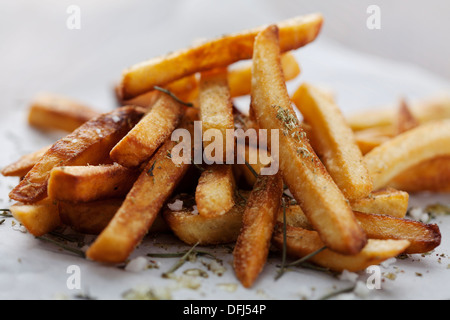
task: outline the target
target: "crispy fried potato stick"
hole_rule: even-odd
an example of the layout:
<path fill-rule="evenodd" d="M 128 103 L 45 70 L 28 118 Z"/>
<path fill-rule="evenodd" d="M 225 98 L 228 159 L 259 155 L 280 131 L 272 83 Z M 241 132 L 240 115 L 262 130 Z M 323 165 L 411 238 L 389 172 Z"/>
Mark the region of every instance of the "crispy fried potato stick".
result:
<path fill-rule="evenodd" d="M 365 161 L 373 180 L 374 190 L 380 189 L 384 187 L 396 176 L 407 169 L 422 162 L 439 156 L 450 155 L 450 119 L 445 120 L 429 122 L 399 135 L 374 149 L 364 156 Z"/>
<path fill-rule="evenodd" d="M 183 114 L 184 109 L 182 105 L 166 94 L 161 93 L 158 99 L 151 109 L 127 135 L 111 150 L 110 155 L 111 159 L 126 167 L 136 167 L 151 157 L 158 147 L 169 137 L 171 133 L 177 126 Z"/>
<path fill-rule="evenodd" d="M 136 124 L 143 115 L 143 109 L 132 107 L 122 107 L 111 112 L 103 114 L 90 120 L 77 129 L 66 137 L 59 140 L 53 145 L 27 174 L 24 178 L 10 193 L 10 198 L 18 201 L 30 203 L 39 201 L 46 197 L 47 193 L 47 184 L 50 176 L 50 172 L 54 167 L 75 165 L 98 164 L 104 161 L 112 147 Z"/>
<path fill-rule="evenodd" d="M 169 201 L 163 212 L 163 217 L 169 227 L 179 239 L 188 244 L 193 245 L 197 243 L 201 245 L 214 245 L 235 242 L 239 234 L 242 223 L 242 216 L 245 206 L 245 201 L 237 201 L 235 205 L 226 213 L 222 215 L 212 216 L 201 216 L 193 207 L 196 201 L 192 198 L 179 196 Z M 170 209 L 171 204 L 175 203 L 175 200 L 182 201 L 182 208 L 176 211 Z M 244 197 L 248 195 L 242 191 Z"/>
<path fill-rule="evenodd" d="M 336 251 L 347 254 L 356 254 L 363 248 L 366 242 L 366 238 L 355 218 L 349 204 L 320 161 L 307 140 L 306 135 L 300 127 L 291 104 L 291 100 L 287 92 L 285 82 L 281 70 L 279 56 L 279 50 L 276 26 L 270 26 L 256 37 L 253 58 L 253 70 L 251 104 L 260 127 L 266 129 L 276 129 L 280 130 L 279 151 L 279 162 L 284 181 L 328 247 Z"/>
<path fill-rule="evenodd" d="M 347 199 L 358 199 L 366 197 L 372 190 L 372 182 L 368 171 L 364 163 L 362 154 L 355 141 L 354 135 L 351 129 L 347 124 L 340 110 L 328 96 L 315 87 L 309 84 L 302 84 L 293 95 L 292 99 L 303 116 L 306 122 L 311 125 L 315 143 L 313 147 L 324 164 L 330 174 Z"/>
<path fill-rule="evenodd" d="M 408 209 L 409 195 L 407 192 L 392 188 L 387 188 L 372 192 L 368 197 L 356 200 L 350 201 L 351 206 L 354 211 L 392 216 L 393 217 L 402 218 L 405 216 Z"/>
<path fill-rule="evenodd" d="M 247 66 L 243 66 L 234 69 L 230 69 L 228 73 L 228 81 L 230 89 L 230 93 L 232 97 L 236 97 L 245 95 L 250 94 L 251 90 L 251 62 Z M 286 81 L 291 80 L 298 76 L 300 73 L 300 68 L 297 62 L 295 56 L 291 52 L 287 52 L 281 56 L 281 62 L 284 76 Z"/>
<path fill-rule="evenodd" d="M 29 232 L 35 236 L 41 236 L 53 230 L 61 225 L 57 201 L 46 198 L 34 204 L 17 203 L 10 206 L 10 210 L 15 219 L 17 219 Z"/>
<path fill-rule="evenodd" d="M 111 165 L 91 166 L 72 166 L 56 167 L 51 170 L 48 186 L 48 194 L 50 198 L 63 201 L 80 202 L 84 202 L 125 196 L 131 188 L 139 175 L 139 171 L 135 169 L 129 169 L 116 163 Z"/>
<path fill-rule="evenodd" d="M 88 258 L 97 261 L 115 263 L 124 262 L 134 249 L 142 240 L 152 225 L 162 207 L 188 169 L 191 164 L 175 164 L 170 156 L 172 148 L 177 145 L 177 142 L 173 141 L 169 137 L 166 141 L 150 159 L 144 169 L 128 194 L 122 205 L 106 228 L 101 233 L 90 247 L 86 253 Z M 189 131 L 193 138 L 193 118 L 187 115 L 182 122 L 180 127 Z M 196 110 L 191 109 L 187 109 L 188 114 Z"/>
<path fill-rule="evenodd" d="M 402 99 L 399 106 L 398 111 L 397 121 L 396 128 L 397 135 L 407 131 L 416 127 L 420 125 L 419 121 L 416 119 L 405 100 L 403 99 Z"/>
<path fill-rule="evenodd" d="M 1 172 L 3 176 L 9 176 L 24 177 L 48 150 L 52 146 L 46 146 L 34 152 L 25 155 L 16 161 L 10 164 L 3 168 Z"/>
<path fill-rule="evenodd" d="M 355 272 L 363 270 L 372 265 L 376 265 L 390 258 L 395 257 L 404 251 L 409 245 L 409 241 L 405 240 L 385 240 L 369 239 L 366 245 L 358 254 L 352 255 L 343 255 L 335 252 L 329 249 L 324 250 L 310 258 L 311 262 L 325 268 L 336 271 L 340 271 L 347 270 L 351 272 Z M 287 226 L 287 254 L 295 258 L 301 258 L 318 250 L 325 247 L 317 232 L 297 227 Z M 283 245 L 283 234 L 281 224 L 277 224 L 273 240 L 273 243 L 280 249 Z"/>
<path fill-rule="evenodd" d="M 46 93 L 42 93 L 33 100 L 30 106 L 28 116 L 28 123 L 35 127 L 46 130 L 54 130 L 56 129 L 71 132 L 89 120 L 99 115 L 99 113 L 91 108 L 71 99 L 58 95 Z"/>
<path fill-rule="evenodd" d="M 226 67 L 222 69 L 216 69 L 201 73 L 199 92 L 200 118 L 202 122 L 203 144 L 205 150 L 211 142 L 206 136 L 208 130 L 218 130 L 224 138 L 227 136 L 226 130 L 232 130 L 234 126 L 233 107 L 231 101 L 230 93 L 227 80 L 227 72 Z M 223 160 L 226 160 L 227 148 L 227 144 L 223 142 L 223 151 L 222 149 Z"/>
<path fill-rule="evenodd" d="M 395 135 L 390 132 L 392 131 L 390 127 L 375 127 L 371 128 L 362 130 L 354 132 L 356 142 L 363 155 L 367 154 L 369 152 L 376 147 L 391 139 Z"/>
<path fill-rule="evenodd" d="M 235 204 L 235 185 L 233 173 L 231 165 L 223 164 L 215 164 L 208 167 L 203 171 L 198 182 L 195 193 L 195 199 L 199 214 L 206 217 L 211 217 L 224 214 L 230 210 Z"/>
<path fill-rule="evenodd" d="M 450 192 L 450 155 L 444 155 L 423 161 L 407 169 L 399 174 L 390 181 L 388 185 L 394 188 L 406 191 L 412 193 L 427 191 L 434 192 L 442 192 L 446 193 Z"/>
<path fill-rule="evenodd" d="M 262 270 L 267 259 L 271 240 L 281 201 L 281 197 L 283 192 L 283 183 L 280 172 L 276 174 L 268 176 L 259 176 L 249 197 L 244 211 L 242 227 L 239 234 L 233 253 L 233 266 L 236 275 L 244 287 L 248 288 L 252 286 L 255 281 Z"/>
<path fill-rule="evenodd" d="M 160 86 L 189 75 L 199 72 L 219 67 L 225 67 L 237 61 L 251 58 L 253 51 L 253 43 L 256 36 L 265 26 L 225 36 L 199 45 L 191 48 L 180 50 L 164 56 L 157 57 L 135 65 L 124 71 L 120 86 L 120 93 L 126 100 L 151 90 L 155 85 Z M 280 47 L 282 52 L 293 50 L 312 42 L 317 36 L 322 26 L 323 18 L 320 14 L 311 14 L 282 21 L 278 24 L 280 31 Z"/>

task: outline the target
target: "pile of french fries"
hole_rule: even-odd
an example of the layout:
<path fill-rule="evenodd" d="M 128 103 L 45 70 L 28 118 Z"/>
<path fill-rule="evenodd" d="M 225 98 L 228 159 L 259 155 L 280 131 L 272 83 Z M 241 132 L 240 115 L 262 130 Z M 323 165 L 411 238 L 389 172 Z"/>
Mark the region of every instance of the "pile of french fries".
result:
<path fill-rule="evenodd" d="M 337 271 L 358 271 L 403 253 L 425 253 L 437 247 L 442 239 L 438 226 L 405 219 L 410 192 L 425 191 L 450 192 L 450 118 L 450 99 L 409 107 L 405 100 L 395 108 L 345 118 L 332 98 L 315 85 L 304 83 L 290 96 L 285 83 L 300 74 L 300 68 L 291 52 L 313 41 L 320 32 L 323 19 L 320 14 L 311 14 L 232 34 L 140 63 L 124 71 L 120 84 L 115 88 L 120 108 L 101 114 L 79 102 L 53 95 L 39 95 L 29 108 L 29 124 L 39 128 L 64 130 L 71 133 L 49 146 L 25 156 L 2 169 L 2 175 L 20 177 L 20 182 L 10 193 L 10 198 L 17 201 L 9 210 L 34 236 L 42 236 L 60 226 L 69 226 L 78 232 L 99 235 L 86 252 L 86 258 L 99 262 L 123 263 L 150 231 L 170 231 L 187 244 L 213 245 L 234 242 L 234 271 L 242 285 L 250 289 L 263 269 L 270 249 L 274 247 L 284 255 L 299 258 L 311 255 L 309 262 Z M 201 121 L 203 133 L 212 128 L 223 133 L 236 128 L 279 130 L 279 171 L 272 175 L 259 174 L 268 164 L 257 157 L 258 148 L 249 143 L 244 146 L 246 163 L 193 165 L 191 161 L 174 163 L 171 154 L 180 141 L 172 141 L 174 129 L 185 129 L 194 136 L 194 121 Z M 232 98 L 250 94 L 251 102 L 248 114 L 234 107 Z M 203 136 L 201 148 L 207 149 L 212 139 Z M 250 63 L 232 67 L 233 63 L 250 58 Z M 255 154 L 258 161 L 248 163 Z M 267 139 L 269 150 L 275 147 Z"/>

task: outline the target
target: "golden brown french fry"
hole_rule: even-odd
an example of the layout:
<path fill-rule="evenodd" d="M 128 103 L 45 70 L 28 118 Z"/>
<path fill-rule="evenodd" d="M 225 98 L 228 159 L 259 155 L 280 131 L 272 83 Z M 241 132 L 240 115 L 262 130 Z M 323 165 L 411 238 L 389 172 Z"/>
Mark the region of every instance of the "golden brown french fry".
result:
<path fill-rule="evenodd" d="M 384 239 L 407 240 L 411 243 L 405 250 L 405 253 L 411 254 L 418 253 L 426 253 L 436 248 L 441 242 L 441 234 L 439 228 L 436 224 L 425 224 L 420 222 L 407 219 L 396 218 L 383 215 L 371 214 L 355 212 L 355 215 L 367 235 L 369 239 Z"/>
<path fill-rule="evenodd" d="M 416 119 L 405 100 L 403 98 L 400 102 L 399 108 L 398 109 L 398 113 L 396 129 L 397 134 L 400 134 L 404 132 L 414 128 L 420 125 L 419 121 Z"/>
<path fill-rule="evenodd" d="M 201 73 L 199 92 L 200 118 L 202 122 L 203 144 L 205 150 L 205 154 L 208 155 L 207 151 L 208 147 L 213 141 L 212 136 L 208 136 L 211 132 L 214 134 L 213 130 L 221 133 L 224 139 L 227 135 L 226 129 L 231 130 L 234 128 L 233 107 L 231 101 L 230 93 L 227 80 L 227 68 L 217 69 Z M 223 147 L 222 151 L 222 155 L 219 160 L 226 160 L 227 148 L 227 143 L 222 143 Z M 219 155 L 213 154 L 212 157 L 219 158 Z M 216 147 L 215 152 L 219 151 Z M 211 161 L 214 159 L 208 159 Z"/>
<path fill-rule="evenodd" d="M 9 176 L 24 177 L 48 150 L 52 146 L 46 146 L 34 152 L 25 155 L 13 163 L 3 168 L 1 172 L 3 176 Z"/>
<path fill-rule="evenodd" d="M 28 116 L 28 123 L 33 126 L 41 129 L 52 130 L 56 129 L 71 132 L 89 120 L 99 115 L 99 113 L 91 108 L 72 99 L 58 95 L 47 93 L 42 93 L 33 100 L 30 106 Z"/>
<path fill-rule="evenodd" d="M 144 113 L 142 108 L 128 107 L 122 107 L 111 112 L 103 114 L 88 121 L 66 137 L 59 140 L 53 145 L 10 193 L 10 198 L 18 201 L 30 203 L 39 201 L 46 197 L 47 193 L 47 185 L 51 169 L 60 166 L 82 165 L 91 164 L 98 164 L 104 161 L 113 146 L 137 123 Z"/>
<path fill-rule="evenodd" d="M 48 183 L 48 194 L 50 198 L 63 201 L 80 202 L 84 202 L 125 196 L 131 188 L 139 175 L 139 170 L 127 168 L 116 163 L 111 165 L 91 166 L 64 166 L 53 168 L 51 171 Z"/>
<path fill-rule="evenodd" d="M 182 195 L 168 201 L 169 205 L 164 208 L 163 217 L 169 227 L 179 239 L 188 244 L 193 245 L 197 243 L 201 245 L 214 245 L 235 242 L 239 234 L 242 223 L 242 216 L 245 206 L 245 201 L 237 201 L 235 205 L 225 214 L 211 217 L 200 215 L 194 207 L 196 200 L 192 197 L 183 197 Z M 182 206 L 181 210 L 171 210 L 169 206 L 177 200 L 182 202 Z M 240 191 L 246 197 L 247 193 Z"/>
<path fill-rule="evenodd" d="M 262 168 L 266 167 L 268 164 L 263 163 L 258 155 L 258 148 L 254 146 L 250 145 L 245 145 L 245 159 L 253 169 L 255 173 L 259 174 Z M 246 164 L 236 164 L 236 166 L 240 168 L 244 179 L 249 186 L 253 186 L 256 181 L 255 175 Z M 250 161 L 250 159 L 256 159 L 256 161 Z"/>
<path fill-rule="evenodd" d="M 391 139 L 394 136 L 390 133 L 386 134 L 387 131 L 392 131 L 390 127 L 374 127 L 376 128 L 371 128 L 358 131 L 354 132 L 356 142 L 363 155 L 367 154 L 369 152 L 376 147 Z"/>
<path fill-rule="evenodd" d="M 81 233 L 98 235 L 106 227 L 120 207 L 124 200 L 125 199 L 113 198 L 114 199 L 109 199 L 87 202 L 72 202 L 60 201 L 58 202 L 60 218 L 64 224 L 69 226 L 74 230 Z M 163 232 L 169 230 L 167 225 L 159 214 L 148 232 Z"/>
<path fill-rule="evenodd" d="M 251 63 L 247 64 L 249 65 L 237 67 L 229 70 L 228 75 L 228 82 L 229 84 L 231 97 L 236 97 L 245 95 L 250 94 L 251 90 Z M 291 52 L 287 52 L 281 56 L 281 62 L 284 76 L 286 81 L 291 80 L 298 76 L 300 73 L 300 68 L 294 56 Z"/>
<path fill-rule="evenodd" d="M 281 201 L 283 190 L 283 183 L 280 172 L 274 175 L 259 175 L 252 191 L 249 197 L 244 211 L 242 227 L 239 234 L 233 253 L 233 267 L 236 275 L 245 288 L 251 287 L 263 268 L 267 259 L 271 240 Z"/>
<path fill-rule="evenodd" d="M 422 162 L 439 156 L 450 155 L 450 119 L 428 122 L 420 126 L 401 134 L 372 150 L 363 157 L 365 161 L 373 180 L 374 190 L 380 189 L 384 187 L 396 176 L 407 169 Z"/>
<path fill-rule="evenodd" d="M 411 193 L 427 191 L 434 192 L 441 192 L 445 193 L 450 192 L 450 155 L 444 155 L 423 161 L 405 170 L 392 179 L 388 184 L 390 186 L 397 189 L 404 190 Z"/>
<path fill-rule="evenodd" d="M 53 230 L 61 225 L 61 221 L 59 216 L 58 203 L 48 198 L 46 198 L 34 204 L 16 203 L 10 206 L 10 210 L 15 219 L 17 219 L 29 232 L 35 236 L 41 236 Z"/>
<path fill-rule="evenodd" d="M 342 255 L 327 248 L 311 257 L 309 261 L 322 267 L 339 272 L 345 270 L 352 272 L 362 271 L 371 265 L 376 265 L 390 258 L 395 257 L 405 251 L 408 247 L 410 243 L 406 240 L 387 240 L 369 239 L 366 245 L 358 254 L 352 255 Z M 288 255 L 294 258 L 302 258 L 317 251 L 325 246 L 317 232 L 297 227 L 287 226 L 286 234 L 287 238 L 286 246 Z M 283 244 L 283 233 L 281 224 L 277 224 L 274 235 L 273 242 L 278 248 L 282 248 Z"/>
<path fill-rule="evenodd" d="M 291 105 L 291 100 L 287 92 L 285 82 L 282 74 L 279 57 L 278 31 L 276 26 L 270 26 L 258 35 L 255 40 L 253 60 L 253 74 L 252 83 L 251 106 L 255 113 L 259 126 L 270 133 L 271 129 L 279 130 L 279 162 L 284 181 L 295 198 L 301 206 L 327 246 L 336 251 L 347 254 L 356 254 L 363 248 L 366 242 L 366 237 L 357 222 L 349 205 L 341 192 L 318 158 L 307 140 L 306 135 L 300 126 Z"/>
<path fill-rule="evenodd" d="M 354 211 L 392 216 L 393 217 L 402 218 L 405 216 L 408 209 L 409 195 L 407 192 L 392 188 L 387 188 L 372 192 L 368 197 L 356 200 L 350 201 L 351 206 Z"/>
<path fill-rule="evenodd" d="M 136 167 L 151 157 L 158 147 L 169 137 L 171 133 L 177 126 L 182 116 L 184 110 L 182 105 L 167 94 L 160 93 L 159 97 L 151 109 L 125 137 L 116 144 L 110 153 L 111 159 L 126 167 Z"/>
<path fill-rule="evenodd" d="M 319 89 L 309 84 L 305 83 L 300 86 L 293 95 L 292 99 L 308 124 L 310 124 L 314 138 L 316 144 L 312 145 L 333 179 L 341 190 L 346 198 L 350 200 L 364 198 L 371 192 L 373 187 L 370 175 L 364 163 L 362 154 L 357 144 L 356 144 L 354 135 L 351 129 L 347 124 L 340 110 L 328 96 Z"/>
<path fill-rule="evenodd" d="M 260 27 L 244 31 L 206 42 L 191 48 L 177 51 L 165 56 L 157 57 L 135 65 L 124 71 L 120 86 L 121 97 L 128 99 L 149 91 L 156 85 L 163 85 L 186 76 L 199 72 L 220 67 L 225 67 L 237 61 L 252 58 L 253 44 L 256 35 L 266 27 Z M 278 24 L 280 31 L 280 47 L 283 52 L 296 49 L 309 43 L 316 38 L 321 28 L 323 17 L 319 14 L 311 14 L 282 21 Z"/>
<path fill-rule="evenodd" d="M 225 214 L 227 212 L 235 205 L 235 182 L 231 165 L 223 164 L 216 164 L 205 167 L 206 170 L 202 172 L 195 193 L 195 199 L 199 214 L 203 216 L 208 217 Z"/>
<path fill-rule="evenodd" d="M 128 194 L 122 205 L 106 228 L 101 233 L 90 247 L 86 253 L 88 258 L 97 261 L 115 263 L 123 262 L 141 241 L 148 231 L 165 202 L 172 193 L 180 180 L 187 171 L 191 164 L 175 164 L 168 154 L 171 154 L 172 148 L 177 145 L 177 142 L 173 141 L 169 137 L 153 156 L 149 160 L 144 169 Z M 189 116 L 185 116 L 180 127 L 189 131 L 193 138 L 193 119 Z M 190 108 L 186 112 L 188 113 L 196 111 Z"/>

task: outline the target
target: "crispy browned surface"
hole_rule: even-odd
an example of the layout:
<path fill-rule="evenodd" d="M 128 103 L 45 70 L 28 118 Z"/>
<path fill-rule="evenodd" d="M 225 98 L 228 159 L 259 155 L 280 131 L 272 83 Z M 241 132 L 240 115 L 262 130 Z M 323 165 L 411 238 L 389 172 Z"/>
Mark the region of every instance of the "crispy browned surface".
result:
<path fill-rule="evenodd" d="M 400 134 L 416 127 L 420 125 L 419 121 L 416 119 L 409 106 L 406 101 L 402 99 L 399 106 L 398 111 L 397 122 L 397 126 L 396 130 L 397 134 Z"/>
<path fill-rule="evenodd" d="M 233 107 L 231 101 L 230 91 L 228 85 L 226 68 L 222 68 L 204 72 L 201 73 L 199 92 L 200 120 L 202 121 L 203 144 L 205 151 L 205 155 L 209 156 L 208 147 L 210 144 L 215 147 L 214 138 L 216 131 L 221 134 L 223 139 L 222 157 L 217 160 L 226 160 L 227 145 L 224 140 L 227 135 L 226 130 L 231 130 L 234 128 Z M 211 154 L 213 159 L 207 158 L 210 162 L 219 157 L 219 155 Z M 216 152 L 219 148 L 214 148 Z M 212 132 L 213 136 L 209 136 Z"/>
<path fill-rule="evenodd" d="M 129 169 L 116 163 L 111 165 L 91 166 L 72 166 L 56 167 L 51 170 L 48 186 L 48 194 L 50 198 L 58 200 L 75 202 L 79 201 L 84 202 L 117 197 L 124 197 L 131 188 L 139 175 L 139 171 L 135 169 Z"/>
<path fill-rule="evenodd" d="M 163 205 L 188 169 L 191 164 L 184 164 L 176 165 L 169 156 L 172 149 L 177 143 L 169 138 L 166 141 L 150 159 L 144 169 L 128 194 L 122 205 L 106 228 L 102 232 L 87 251 L 87 257 L 92 260 L 115 263 L 123 262 L 141 241 L 150 228 Z M 193 125 L 192 118 L 186 117 L 179 128 L 187 129 L 193 137 Z"/>
<path fill-rule="evenodd" d="M 251 104 L 260 127 L 268 130 L 273 129 L 279 130 L 279 162 L 284 181 L 308 217 L 314 227 L 319 233 L 326 244 L 331 248 L 342 253 L 355 254 L 365 246 L 366 238 L 360 227 L 357 223 L 349 204 L 316 155 L 306 138 L 291 106 L 291 101 L 286 89 L 285 82 L 281 70 L 279 56 L 279 50 L 276 26 L 272 26 L 257 36 L 255 43 L 253 63 L 252 99 Z"/>
<path fill-rule="evenodd" d="M 416 253 L 426 253 L 436 248 L 441 242 L 441 234 L 439 228 L 436 224 L 425 224 L 420 222 L 407 219 L 403 219 L 381 215 L 363 213 L 355 212 L 356 217 L 370 239 L 387 239 L 408 240 L 410 244 L 405 251 L 405 253 L 413 254 Z"/>
<path fill-rule="evenodd" d="M 24 155 L 18 160 L 8 165 L 2 169 L 1 173 L 5 176 L 11 176 L 24 177 L 40 159 L 48 150 L 52 146 L 47 146 L 29 154 Z"/>
<path fill-rule="evenodd" d="M 231 165 L 223 164 L 215 164 L 204 168 L 207 169 L 201 174 L 195 193 L 195 200 L 200 215 L 205 216 L 212 216 L 225 214 L 227 212 L 235 205 L 235 185 L 233 173 Z"/>
<path fill-rule="evenodd" d="M 120 86 L 121 97 L 128 99 L 148 91 L 155 85 L 163 85 L 191 74 L 219 67 L 225 67 L 234 62 L 252 57 L 253 49 L 253 44 L 255 37 L 265 26 L 224 36 L 218 39 L 212 40 L 194 47 L 181 50 L 137 64 L 124 71 Z M 321 28 L 323 19 L 320 14 L 312 14 L 306 16 L 302 16 L 280 22 L 278 25 L 280 29 L 280 45 L 283 52 L 296 49 L 309 43 L 316 38 Z"/>
<path fill-rule="evenodd" d="M 104 161 L 112 147 L 135 125 L 143 115 L 143 111 L 141 108 L 129 107 L 122 107 L 111 112 L 103 114 L 87 122 L 66 137 L 59 140 L 53 145 L 27 174 L 24 178 L 10 193 L 10 198 L 23 202 L 36 202 L 46 197 L 47 193 L 47 184 L 51 171 L 54 167 L 75 165 L 98 164 Z"/>
<path fill-rule="evenodd" d="M 99 113 L 91 108 L 79 102 L 69 98 L 53 94 L 40 94 L 33 100 L 29 108 L 28 121 L 30 125 L 43 129 L 49 130 L 56 129 L 71 132 L 89 120 L 99 115 Z"/>
<path fill-rule="evenodd" d="M 327 248 L 309 259 L 309 261 L 320 266 L 336 271 L 340 271 L 347 270 L 353 272 L 361 271 L 372 265 L 376 265 L 390 258 L 395 257 L 404 251 L 409 245 L 409 241 L 405 240 L 387 240 L 369 239 L 366 245 L 358 254 L 352 255 L 343 255 L 335 252 Z M 288 255 L 294 258 L 301 258 L 318 250 L 325 247 L 317 232 L 297 227 L 287 226 L 287 240 L 286 245 Z M 282 248 L 283 244 L 283 234 L 281 224 L 277 224 L 274 235 L 273 242 L 278 248 Z"/>
<path fill-rule="evenodd" d="M 439 156 L 422 162 L 405 170 L 392 179 L 388 184 L 389 186 L 412 193 L 425 191 L 438 192 L 450 192 L 450 155 L 446 155 L 442 156 Z"/>
<path fill-rule="evenodd" d="M 45 199 L 33 204 L 16 203 L 10 207 L 10 210 L 13 215 L 29 232 L 35 236 L 41 236 L 53 230 L 62 224 L 61 222 L 57 203 L 46 197 Z"/>
<path fill-rule="evenodd" d="M 372 183 L 371 178 L 363 160 L 362 154 L 357 144 L 352 130 L 345 121 L 344 117 L 339 108 L 329 97 L 318 88 L 304 82 L 293 95 L 292 99 L 303 116 L 306 122 L 310 125 L 315 144 L 312 145 L 333 179 L 341 190 L 346 198 L 350 200 L 364 198 L 372 191 Z"/>
<path fill-rule="evenodd" d="M 183 114 L 183 106 L 168 95 L 160 92 L 159 97 L 151 109 L 125 137 L 111 150 L 110 157 L 118 163 L 126 167 L 136 167 L 151 157 L 158 147 L 169 137 L 171 133 L 177 126 Z"/>
<path fill-rule="evenodd" d="M 213 216 L 203 216 L 194 212 L 193 205 L 196 203 L 194 197 L 180 195 L 167 202 L 171 205 L 177 199 L 183 202 L 183 208 L 179 211 L 173 211 L 166 205 L 163 212 L 163 217 L 171 229 L 178 238 L 189 245 L 193 245 L 197 243 L 201 245 L 212 245 L 229 243 L 237 240 L 242 223 L 242 216 L 245 206 L 245 202 L 239 201 L 225 214 Z"/>
<path fill-rule="evenodd" d="M 233 266 L 236 275 L 245 288 L 251 287 L 265 265 L 276 220 L 283 190 L 283 183 L 280 172 L 278 174 L 267 176 L 259 176 L 248 199 L 243 216 L 243 223 L 233 253 Z"/>
<path fill-rule="evenodd" d="M 351 206 L 354 211 L 358 211 L 366 213 L 380 214 L 385 215 L 391 216 L 399 218 L 403 218 L 406 214 L 408 207 L 409 198 L 409 194 L 404 191 L 391 188 L 384 189 L 372 192 L 368 197 L 361 199 L 350 201 Z"/>

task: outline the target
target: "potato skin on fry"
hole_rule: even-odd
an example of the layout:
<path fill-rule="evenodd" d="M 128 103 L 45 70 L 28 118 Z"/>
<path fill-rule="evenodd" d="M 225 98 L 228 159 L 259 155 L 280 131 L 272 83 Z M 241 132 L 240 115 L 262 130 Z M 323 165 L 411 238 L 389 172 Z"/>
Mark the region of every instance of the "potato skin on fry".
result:
<path fill-rule="evenodd" d="M 283 183 L 280 172 L 270 176 L 264 176 L 260 175 L 257 179 L 246 205 L 243 216 L 243 223 L 233 253 L 233 265 L 236 275 L 244 287 L 248 288 L 252 286 L 254 282 L 262 270 L 267 259 L 268 254 L 273 231 L 275 225 L 283 191 Z"/>
<path fill-rule="evenodd" d="M 50 174 L 51 169 L 60 166 L 95 164 L 102 163 L 107 158 L 110 150 L 139 120 L 144 115 L 144 110 L 137 107 L 126 106 L 101 115 L 87 122 L 66 137 L 59 140 L 51 147 L 27 174 L 24 178 L 9 194 L 10 198 L 18 201 L 30 203 L 39 201 L 46 197 L 47 193 L 47 184 Z"/>

